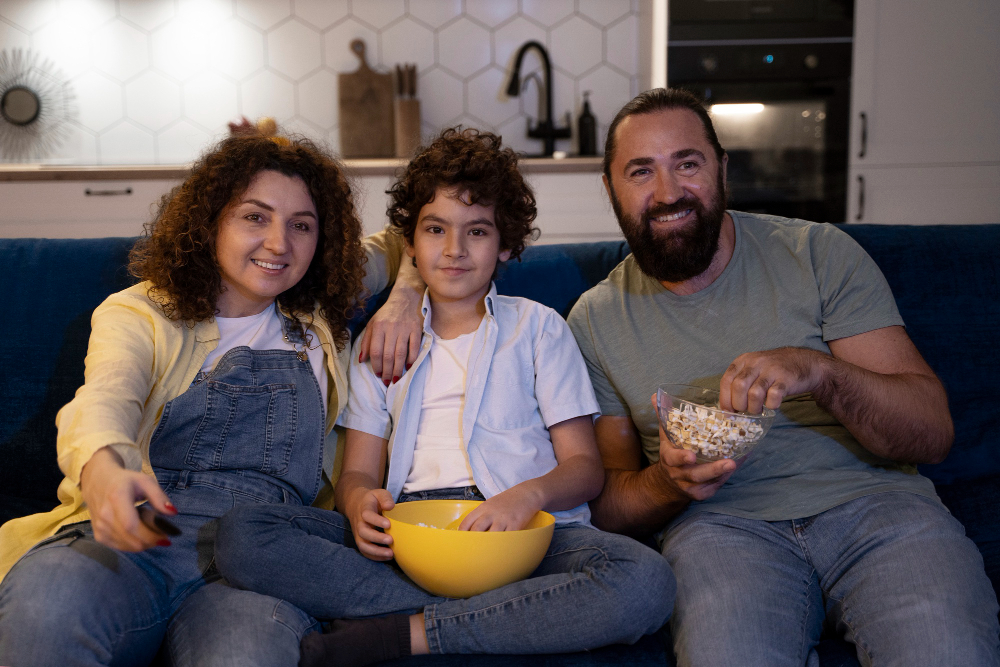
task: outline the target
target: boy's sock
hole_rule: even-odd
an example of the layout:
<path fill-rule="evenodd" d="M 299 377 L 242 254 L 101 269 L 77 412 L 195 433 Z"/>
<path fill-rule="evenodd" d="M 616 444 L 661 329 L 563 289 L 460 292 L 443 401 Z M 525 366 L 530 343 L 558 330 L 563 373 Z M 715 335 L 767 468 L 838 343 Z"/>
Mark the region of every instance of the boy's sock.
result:
<path fill-rule="evenodd" d="M 300 667 L 360 667 L 371 663 L 411 655 L 409 615 L 392 615 L 385 617 L 357 620 L 336 620 L 327 634 L 314 633 L 306 636 L 301 643 Z"/>

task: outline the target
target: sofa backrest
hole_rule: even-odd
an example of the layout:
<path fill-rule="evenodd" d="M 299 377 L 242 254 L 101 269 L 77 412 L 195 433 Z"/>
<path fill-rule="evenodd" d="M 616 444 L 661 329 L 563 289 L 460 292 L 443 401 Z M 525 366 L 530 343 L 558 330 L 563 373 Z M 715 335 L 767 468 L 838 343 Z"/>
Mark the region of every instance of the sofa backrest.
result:
<path fill-rule="evenodd" d="M 91 311 L 108 295 L 135 282 L 124 270 L 132 238 L 67 240 L 35 239 L 0 239 L 0 253 L 8 267 L 0 276 L 0 293 L 8 307 L 8 325 L 0 331 L 0 462 L 0 496 L 39 501 L 38 509 L 51 508 L 60 476 L 55 463 L 55 414 L 83 382 L 83 361 L 89 336 Z M 1000 350 L 992 343 L 1000 331 L 1000 225 L 915 226 L 842 225 L 874 258 L 890 283 L 911 337 L 947 387 L 956 428 L 956 443 L 949 458 L 941 464 L 922 468 L 936 482 L 943 483 L 1000 473 L 1000 434 L 993 424 L 1000 398 L 996 371 L 1000 370 Z M 501 269 L 497 282 L 499 292 L 535 299 L 566 315 L 580 294 L 604 278 L 629 252 L 624 241 L 532 246 L 521 257 Z"/>
<path fill-rule="evenodd" d="M 70 400 L 83 381 L 84 362 L 90 331 L 90 314 L 107 296 L 135 282 L 126 272 L 127 253 L 135 239 L 121 238 L 94 239 L 0 239 L 0 253 L 8 269 L 0 273 L 0 293 L 7 315 L 7 325 L 0 329 L 0 479 L 0 494 L 5 508 L 27 502 L 19 513 L 47 510 L 55 505 L 56 489 L 62 477 L 56 463 L 54 414 Z"/>

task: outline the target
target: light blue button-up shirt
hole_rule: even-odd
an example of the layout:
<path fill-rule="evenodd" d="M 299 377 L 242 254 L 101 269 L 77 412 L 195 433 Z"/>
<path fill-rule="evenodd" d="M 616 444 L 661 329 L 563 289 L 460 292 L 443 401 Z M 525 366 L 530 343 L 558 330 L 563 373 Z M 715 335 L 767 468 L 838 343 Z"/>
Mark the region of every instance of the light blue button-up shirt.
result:
<path fill-rule="evenodd" d="M 572 418 L 600 412 L 582 355 L 565 321 L 551 308 L 523 298 L 497 295 L 494 284 L 485 298 L 486 315 L 473 340 L 466 379 L 466 397 L 462 420 L 464 441 L 474 481 L 487 499 L 524 481 L 544 475 L 557 466 L 547 427 Z M 355 348 L 349 372 L 350 394 L 347 407 L 338 421 L 342 426 L 387 439 L 389 465 L 385 487 L 397 499 L 410 472 L 419 424 L 428 355 L 435 339 L 431 331 L 431 304 L 425 292 L 422 311 L 424 333 L 418 358 L 409 371 L 397 382 L 387 387 L 371 369 L 370 362 L 358 364 L 359 349 Z M 585 503 L 573 509 L 553 513 L 559 523 L 589 523 L 590 509 Z"/>

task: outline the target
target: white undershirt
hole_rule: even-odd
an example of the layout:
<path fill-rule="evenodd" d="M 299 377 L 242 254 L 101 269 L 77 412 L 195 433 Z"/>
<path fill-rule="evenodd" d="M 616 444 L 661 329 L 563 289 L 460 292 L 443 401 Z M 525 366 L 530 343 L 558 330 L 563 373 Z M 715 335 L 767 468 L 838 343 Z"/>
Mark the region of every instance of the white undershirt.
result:
<path fill-rule="evenodd" d="M 225 353 L 236 347 L 245 346 L 255 350 L 287 350 L 298 351 L 293 344 L 285 340 L 280 320 L 274 307 L 268 307 L 259 314 L 243 317 L 230 318 L 215 316 L 220 334 L 219 344 L 207 357 L 201 370 L 206 373 L 210 372 Z M 319 383 L 324 407 L 327 403 L 328 384 L 326 371 L 324 365 L 324 353 L 315 333 L 309 333 L 311 340 L 307 354 L 313 372 Z"/>
<path fill-rule="evenodd" d="M 428 357 L 424 362 L 426 370 L 420 416 L 411 468 L 402 490 L 406 493 L 435 489 L 470 486 L 474 483 L 463 436 L 462 424 L 465 402 L 466 375 L 475 331 L 445 341 L 435 335 Z"/>

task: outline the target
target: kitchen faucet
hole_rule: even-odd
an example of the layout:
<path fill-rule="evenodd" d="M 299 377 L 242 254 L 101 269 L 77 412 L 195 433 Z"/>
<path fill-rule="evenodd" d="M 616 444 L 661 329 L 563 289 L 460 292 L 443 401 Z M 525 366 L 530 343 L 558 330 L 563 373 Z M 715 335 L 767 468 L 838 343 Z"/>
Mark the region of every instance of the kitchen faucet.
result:
<path fill-rule="evenodd" d="M 544 143 L 543 156 L 552 156 L 555 146 L 555 139 L 567 138 L 571 137 L 571 129 L 567 127 L 556 127 L 553 121 L 552 104 L 552 79 L 551 66 L 548 54 L 544 46 L 536 41 L 528 41 L 520 47 L 517 53 L 511 79 L 507 91 L 509 97 L 518 97 L 521 91 L 521 82 L 520 71 L 523 58 L 527 50 L 533 47 L 539 51 L 544 67 L 544 79 L 542 87 L 544 91 L 544 118 L 539 118 L 538 122 L 533 128 L 529 117 L 527 135 L 532 138 L 541 138 Z"/>

